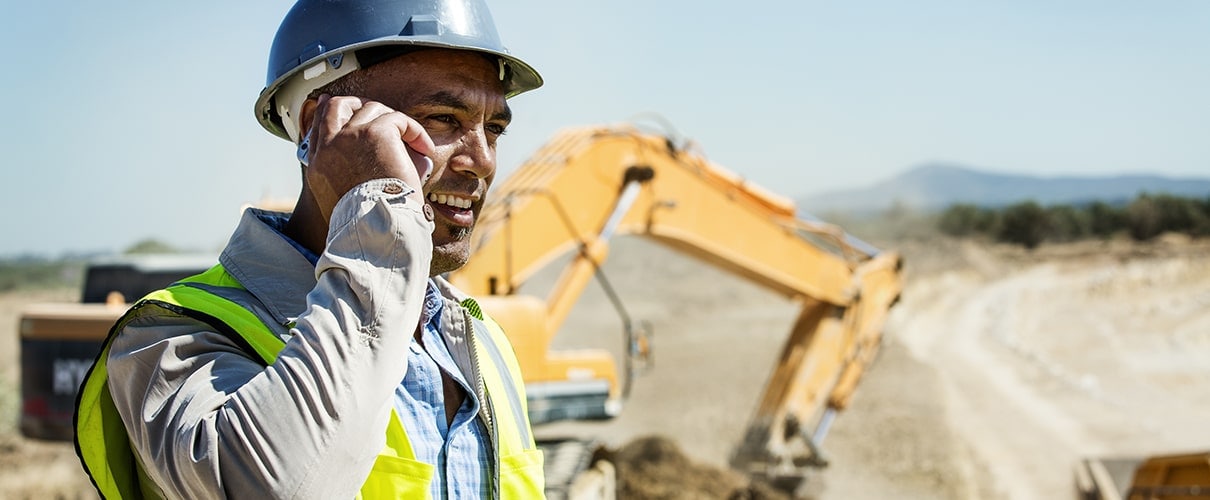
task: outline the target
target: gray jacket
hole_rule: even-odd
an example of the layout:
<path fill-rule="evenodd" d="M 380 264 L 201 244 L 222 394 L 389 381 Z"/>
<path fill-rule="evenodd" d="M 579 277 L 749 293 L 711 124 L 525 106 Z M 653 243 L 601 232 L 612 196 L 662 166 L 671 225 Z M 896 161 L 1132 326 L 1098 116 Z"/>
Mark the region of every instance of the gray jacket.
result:
<path fill-rule="evenodd" d="M 219 261 L 248 291 L 237 299 L 287 342 L 276 362 L 266 367 L 208 324 L 153 306 L 130 321 L 113 343 L 107 365 L 110 391 L 130 435 L 131 445 L 151 479 L 171 498 L 264 498 L 354 498 L 383 446 L 394 393 L 406 371 L 406 353 L 421 316 L 431 257 L 433 223 L 406 196 L 412 189 L 394 178 L 366 182 L 345 195 L 333 210 L 326 249 L 315 266 L 252 210 L 246 212 Z M 441 321 L 448 347 L 469 381 L 478 376 L 469 365 L 464 316 Z M 461 294 L 439 278 L 439 287 L 447 299 L 446 315 L 465 315 Z M 391 195 L 390 184 L 404 189 Z"/>

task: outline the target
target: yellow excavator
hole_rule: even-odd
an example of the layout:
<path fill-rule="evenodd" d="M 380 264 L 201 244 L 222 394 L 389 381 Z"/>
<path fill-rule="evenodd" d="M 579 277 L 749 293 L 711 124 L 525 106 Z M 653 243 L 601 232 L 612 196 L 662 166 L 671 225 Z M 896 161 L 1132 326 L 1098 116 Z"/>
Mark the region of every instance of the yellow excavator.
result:
<path fill-rule="evenodd" d="M 645 133 L 630 127 L 568 129 L 551 140 L 494 191 L 478 222 L 470 263 L 448 277 L 456 285 L 476 297 L 509 334 L 525 377 L 533 423 L 569 418 L 606 418 L 619 413 L 634 367 L 645 362 L 650 331 L 623 314 L 627 349 L 623 384 L 612 356 L 603 350 L 553 351 L 548 347 L 587 284 L 600 273 L 612 236 L 642 235 L 795 300 L 801 308 L 743 440 L 732 454 L 733 467 L 777 482 L 800 480 L 806 466 L 826 464 L 819 445 L 837 411 L 845 407 L 860 377 L 877 352 L 885 318 L 901 292 L 901 259 L 897 253 L 880 251 L 827 223 L 799 218 L 792 202 L 763 190 L 662 135 Z M 538 271 L 569 252 L 573 255 L 546 298 L 515 293 Z"/>

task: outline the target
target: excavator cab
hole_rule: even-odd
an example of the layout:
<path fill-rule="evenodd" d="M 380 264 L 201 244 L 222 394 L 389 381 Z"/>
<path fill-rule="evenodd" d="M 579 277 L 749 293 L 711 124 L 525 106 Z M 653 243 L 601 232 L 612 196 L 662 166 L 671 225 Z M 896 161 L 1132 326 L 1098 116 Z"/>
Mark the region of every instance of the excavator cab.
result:
<path fill-rule="evenodd" d="M 535 424 L 572 419 L 601 419 L 616 416 L 621 409 L 621 398 L 615 361 L 609 352 L 595 349 L 567 350 L 551 351 L 541 335 L 510 335 L 510 339 L 525 379 L 530 421 Z M 488 295 L 478 299 L 480 306 L 489 313 L 506 332 L 543 332 L 547 326 L 548 316 L 545 302 L 535 296 L 521 295 Z"/>

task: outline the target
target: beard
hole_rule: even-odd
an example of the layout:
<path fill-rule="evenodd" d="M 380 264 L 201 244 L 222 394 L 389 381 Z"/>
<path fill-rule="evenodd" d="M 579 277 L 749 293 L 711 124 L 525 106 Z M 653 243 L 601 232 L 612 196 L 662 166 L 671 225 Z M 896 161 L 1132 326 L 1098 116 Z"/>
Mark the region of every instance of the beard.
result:
<path fill-rule="evenodd" d="M 457 270 L 467 263 L 469 258 L 471 229 L 458 226 L 447 226 L 446 230 L 450 240 L 440 244 L 434 243 L 432 259 L 430 267 L 430 276 L 436 276 Z"/>

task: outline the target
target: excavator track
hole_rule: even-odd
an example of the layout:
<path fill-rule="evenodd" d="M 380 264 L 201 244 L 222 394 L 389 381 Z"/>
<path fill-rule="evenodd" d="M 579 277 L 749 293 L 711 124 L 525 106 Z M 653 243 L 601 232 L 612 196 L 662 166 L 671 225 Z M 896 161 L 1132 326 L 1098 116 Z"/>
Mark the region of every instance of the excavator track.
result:
<path fill-rule="evenodd" d="M 591 493 L 606 490 L 612 491 L 612 476 L 606 480 L 611 484 L 594 486 L 576 485 L 577 481 L 583 482 L 586 473 L 594 464 L 594 459 L 601 447 L 597 441 L 568 438 L 564 439 L 538 440 L 537 445 L 544 455 L 545 491 L 548 500 L 582 500 L 590 498 L 613 498 L 607 495 L 598 495 Z"/>

